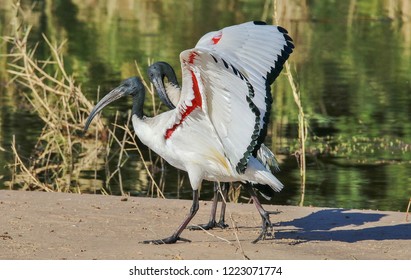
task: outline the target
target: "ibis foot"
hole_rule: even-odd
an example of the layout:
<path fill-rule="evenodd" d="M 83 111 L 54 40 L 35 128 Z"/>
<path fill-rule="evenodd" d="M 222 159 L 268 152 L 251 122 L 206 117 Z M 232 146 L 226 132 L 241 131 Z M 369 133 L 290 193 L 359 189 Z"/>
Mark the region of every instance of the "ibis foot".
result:
<path fill-rule="evenodd" d="M 188 216 L 184 219 L 182 223 L 170 237 L 162 239 L 156 240 L 151 240 L 143 241 L 143 244 L 153 244 L 157 245 L 166 244 L 173 244 L 177 242 L 178 241 L 191 242 L 190 240 L 186 239 L 180 237 L 180 235 L 185 228 L 195 215 L 199 208 L 199 197 L 198 190 L 193 190 L 193 203 Z"/>
<path fill-rule="evenodd" d="M 229 225 L 224 223 L 224 221 L 221 221 L 217 223 L 216 222 L 215 226 L 218 227 L 222 229 L 229 227 Z"/>
<path fill-rule="evenodd" d="M 153 240 L 148 240 L 141 242 L 144 244 L 152 244 L 156 245 L 169 244 L 173 244 L 177 242 L 177 241 L 190 242 L 192 241 L 184 238 L 172 236 L 169 237 L 163 239 Z"/>
<path fill-rule="evenodd" d="M 271 211 L 265 211 L 262 215 L 261 213 L 262 222 L 262 226 L 260 235 L 253 241 L 251 242 L 254 244 L 261 240 L 265 240 L 269 238 L 272 239 L 274 238 L 274 232 L 273 225 L 270 220 L 269 217 L 270 214 L 276 214 L 279 212 Z"/>
<path fill-rule="evenodd" d="M 220 221 L 218 222 L 214 221 L 210 221 L 206 224 L 202 224 L 186 227 L 190 230 L 210 230 L 215 228 L 219 228 L 223 229 L 228 227 L 228 225 L 223 222 L 225 221 Z"/>

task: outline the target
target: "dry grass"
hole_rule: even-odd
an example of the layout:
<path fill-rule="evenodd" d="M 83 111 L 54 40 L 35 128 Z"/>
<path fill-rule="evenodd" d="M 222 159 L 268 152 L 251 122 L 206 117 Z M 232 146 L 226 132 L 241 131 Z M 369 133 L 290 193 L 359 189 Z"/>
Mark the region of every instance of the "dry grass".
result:
<path fill-rule="evenodd" d="M 299 207 L 304 205 L 306 182 L 306 151 L 307 129 L 307 125 L 308 127 L 306 116 L 305 116 L 301 98 L 301 93 L 288 61 L 286 61 L 285 64 L 286 75 L 288 79 L 293 95 L 294 100 L 296 105 L 298 109 L 298 131 L 299 149 L 294 152 L 296 158 L 300 169 L 300 196 Z M 273 0 L 273 24 L 278 25 L 277 0 Z M 268 9 L 268 3 L 265 8 Z"/>
<path fill-rule="evenodd" d="M 305 192 L 306 182 L 306 148 L 305 144 L 307 139 L 307 121 L 304 112 L 301 99 L 301 95 L 291 71 L 288 61 L 285 65 L 286 67 L 286 72 L 290 85 L 292 89 L 294 100 L 298 108 L 298 137 L 300 146 L 299 150 L 295 151 L 295 156 L 298 162 L 300 169 L 300 198 L 299 207 L 304 205 Z"/>
<path fill-rule="evenodd" d="M 117 125 L 117 116 L 113 128 L 106 127 L 101 118 L 96 118 L 92 123 L 86 135 L 82 136 L 85 122 L 93 106 L 83 93 L 80 86 L 76 84 L 74 78 L 66 72 L 63 58 L 64 42 L 58 44 L 52 42 L 43 34 L 43 41 L 31 46 L 29 40 L 31 28 L 24 23 L 24 12 L 18 2 L 14 7 L 16 11 L 11 34 L 2 38 L 7 45 L 7 70 L 9 77 L 8 85 L 16 87 L 16 93 L 24 96 L 34 111 L 45 124 L 29 160 L 20 156 L 15 140 L 10 147 L 15 159 L 14 163 L 9 165 L 12 172 L 12 179 L 8 182 L 10 187 L 26 190 L 34 190 L 72 192 L 80 192 L 81 172 L 94 172 L 93 192 L 106 193 L 113 178 L 117 178 L 123 195 L 121 168 L 128 159 L 128 150 L 137 150 L 142 155 L 134 138 L 128 127 L 130 120 L 130 115 L 125 126 Z M 160 188 L 154 180 L 150 169 L 143 159 L 144 164 L 152 183 L 151 193 L 156 193 L 159 197 L 164 197 Z M 45 44 L 49 51 L 50 55 L 47 59 L 41 60 L 37 59 L 36 50 L 39 44 Z M 105 170 L 105 186 L 97 184 L 97 174 L 98 170 Z M 154 99 L 153 89 L 146 84 L 148 90 Z M 114 160 L 118 161 L 114 164 L 110 163 Z M 119 139 L 116 135 L 123 134 Z M 114 165 L 115 170 L 109 169 Z M 157 110 L 153 105 L 153 110 Z"/>
<path fill-rule="evenodd" d="M 23 95 L 40 118 L 45 123 L 29 162 L 25 163 L 18 153 L 15 142 L 12 146 L 12 151 L 15 156 L 15 161 L 12 167 L 14 171 L 11 186 L 18 185 L 23 189 L 39 189 L 49 191 L 69 191 L 72 186 L 72 182 L 78 181 L 80 171 L 87 166 L 91 168 L 93 160 L 98 152 L 99 148 L 94 141 L 87 141 L 80 137 L 83 125 L 88 114 L 93 106 L 84 96 L 80 87 L 76 85 L 74 79 L 65 72 L 62 54 L 63 44 L 53 44 L 43 35 L 44 42 L 50 50 L 50 57 L 44 60 L 36 60 L 36 54 L 37 44 L 31 47 L 29 43 L 30 27 L 25 25 L 21 19 L 21 6 L 16 5 L 16 13 L 14 33 L 9 36 L 4 36 L 3 39 L 9 47 L 7 71 L 10 78 L 8 84 L 15 84 L 17 93 Z M 102 131 L 104 127 L 102 122 L 98 121 L 92 126 L 92 131 Z M 83 147 L 87 148 L 87 153 L 80 157 Z"/>

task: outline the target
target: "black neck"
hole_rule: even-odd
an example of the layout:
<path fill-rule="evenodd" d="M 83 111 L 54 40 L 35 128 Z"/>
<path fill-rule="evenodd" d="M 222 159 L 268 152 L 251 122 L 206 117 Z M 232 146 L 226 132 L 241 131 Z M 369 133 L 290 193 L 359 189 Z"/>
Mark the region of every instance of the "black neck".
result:
<path fill-rule="evenodd" d="M 144 114 L 143 112 L 143 108 L 145 96 L 144 90 L 142 93 L 135 95 L 133 95 L 133 101 L 132 112 L 133 116 L 135 114 L 140 119 L 142 119 Z"/>

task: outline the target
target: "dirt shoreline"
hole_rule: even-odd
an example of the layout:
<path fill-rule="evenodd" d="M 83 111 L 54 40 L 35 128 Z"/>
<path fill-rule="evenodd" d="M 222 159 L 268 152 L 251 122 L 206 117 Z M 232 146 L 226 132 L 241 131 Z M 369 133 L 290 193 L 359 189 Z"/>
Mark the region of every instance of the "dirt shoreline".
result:
<path fill-rule="evenodd" d="M 260 218 L 253 205 L 230 203 L 227 208 L 231 216 L 226 220 L 230 227 L 226 229 L 216 229 L 208 232 L 185 230 L 181 236 L 192 241 L 160 246 L 139 243 L 144 240 L 169 236 L 188 212 L 191 205 L 190 201 L 182 200 L 128 197 L 125 201 L 123 197 L 97 195 L 12 191 L 0 190 L 0 259 L 245 259 L 411 259 L 411 222 L 405 222 L 405 213 L 399 212 L 266 205 L 266 209 L 281 212 L 271 216 L 272 222 L 276 224 L 275 238 L 252 244 L 259 232 Z M 201 201 L 199 211 L 192 224 L 207 222 L 211 205 L 209 201 Z"/>

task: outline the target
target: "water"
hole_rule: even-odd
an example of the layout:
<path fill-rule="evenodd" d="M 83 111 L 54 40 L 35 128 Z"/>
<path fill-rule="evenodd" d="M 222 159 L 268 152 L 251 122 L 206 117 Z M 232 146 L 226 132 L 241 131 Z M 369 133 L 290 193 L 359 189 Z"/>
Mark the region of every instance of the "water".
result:
<path fill-rule="evenodd" d="M 411 17 L 404 1 L 374 1 L 285 1 L 278 7 L 279 23 L 287 29 L 294 40 L 296 48 L 290 60 L 301 91 L 304 109 L 309 121 L 309 132 L 307 162 L 307 189 L 304 205 L 405 211 L 411 192 L 411 151 Z M 178 54 L 183 50 L 193 47 L 203 34 L 230 25 L 261 18 L 266 13 L 268 22 L 272 21 L 272 7 L 265 13 L 263 0 L 250 1 L 132 1 L 86 1 L 41 1 L 29 16 L 29 22 L 33 24 L 32 41 L 41 40 L 41 32 L 56 41 L 68 40 L 65 53 L 65 65 L 68 73 L 73 73 L 89 99 L 96 100 L 98 87 L 102 94 L 116 86 L 120 80 L 136 74 L 134 60 L 145 70 L 149 59 L 169 61 L 180 76 Z M 272 203 L 296 205 L 300 198 L 298 164 L 293 154 L 297 148 L 297 111 L 287 79 L 281 74 L 275 83 L 273 117 L 266 143 L 278 155 L 281 171 L 275 175 L 287 186 L 273 199 Z M 0 184 L 4 184 L 11 179 L 10 169 L 4 166 L 14 161 L 9 148 L 14 134 L 20 155 L 29 158 L 43 126 L 41 121 L 24 102 L 24 98 L 9 93 L 5 87 L 4 67 L 2 63 L 0 97 L 0 147 L 7 151 L 0 153 Z M 146 195 L 150 183 L 138 154 L 132 154 L 121 170 L 123 191 L 136 195 Z M 170 197 L 190 198 L 191 190 L 186 178 L 182 187 L 177 189 L 178 180 L 186 175 L 165 164 L 165 196 Z M 82 172 L 80 187 L 85 191 L 91 191 L 97 187 L 104 186 L 107 179 L 102 164 L 95 182 L 93 171 Z M 6 33 L 12 12 L 7 1 L 0 0 L 0 32 Z M 125 101 L 112 105 L 103 115 L 112 121 L 116 110 L 124 112 L 130 108 L 130 103 Z M 118 177 L 110 181 L 107 193 L 120 194 Z M 211 185 L 206 182 L 202 192 L 202 199 L 211 198 Z M 47 56 L 47 48 L 40 45 L 37 54 Z M 161 172 L 157 172 L 154 177 L 159 181 Z M 23 0 L 25 7 L 32 2 Z"/>

